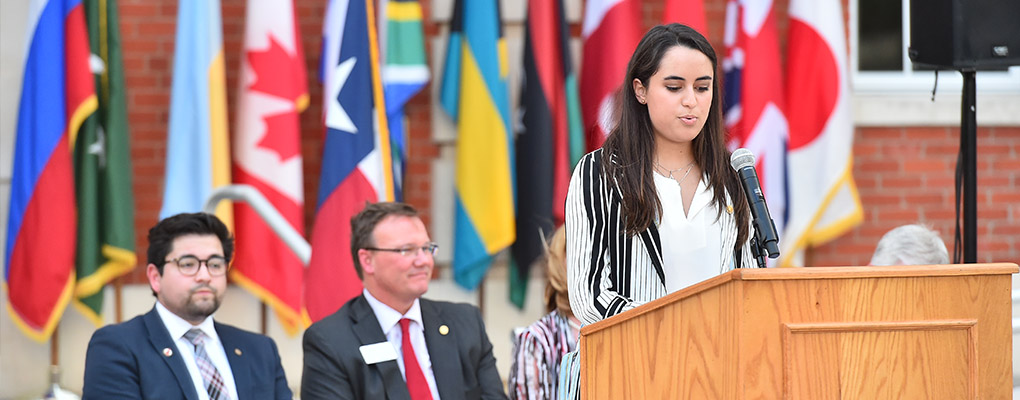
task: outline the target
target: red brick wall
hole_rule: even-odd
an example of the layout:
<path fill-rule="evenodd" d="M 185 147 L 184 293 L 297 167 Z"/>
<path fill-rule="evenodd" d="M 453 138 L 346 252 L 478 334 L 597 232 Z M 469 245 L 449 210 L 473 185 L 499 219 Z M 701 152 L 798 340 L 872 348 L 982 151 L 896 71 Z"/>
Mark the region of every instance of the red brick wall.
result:
<path fill-rule="evenodd" d="M 854 174 L 864 210 L 864 219 L 861 225 L 834 241 L 814 250 L 814 265 L 866 265 L 877 242 L 885 232 L 899 225 L 923 221 L 940 232 L 952 257 L 955 211 L 954 173 L 960 140 L 959 127 L 915 127 L 911 128 L 857 128 L 854 149 Z M 1020 262 L 1020 147 L 1020 127 L 978 128 L 977 196 L 978 222 L 978 262 Z"/>
<path fill-rule="evenodd" d="M 895 226 L 920 220 L 933 224 L 952 247 L 953 211 L 952 175 L 958 143 L 958 127 L 937 128 L 859 128 L 856 133 L 854 170 L 865 210 L 864 223 L 841 238 L 814 251 L 811 258 L 818 265 L 866 264 L 880 235 Z M 161 201 L 177 7 L 176 0 L 121 0 L 120 9 L 129 103 L 136 210 L 137 246 L 140 266 L 145 264 L 146 232 L 156 222 Z M 983 261 L 1020 261 L 1020 128 L 983 128 L 979 130 L 979 259 Z M 301 115 L 305 186 L 307 232 L 311 230 L 321 157 L 321 88 L 317 80 L 322 18 L 327 0 L 297 0 L 297 12 L 308 71 L 310 107 Z M 428 87 L 408 105 L 409 154 L 405 200 L 422 210 L 426 224 L 430 224 L 431 163 L 438 155 L 438 147 L 431 142 L 431 100 Z M 221 0 L 231 126 L 233 117 L 246 5 L 244 0 Z M 725 7 L 723 0 L 705 0 L 710 38 L 722 38 Z M 647 28 L 661 21 L 661 2 L 645 1 L 643 23 Z M 426 37 L 438 36 L 440 25 L 431 21 L 431 1 L 423 0 Z M 781 37 L 785 37 L 787 1 L 779 0 L 776 5 Z M 145 282 L 143 267 L 124 279 L 129 282 Z M 570 30 L 579 37 L 580 24 L 575 22 Z M 722 40 L 712 40 L 721 56 Z M 441 71 L 433 71 L 433 82 L 438 82 Z"/>

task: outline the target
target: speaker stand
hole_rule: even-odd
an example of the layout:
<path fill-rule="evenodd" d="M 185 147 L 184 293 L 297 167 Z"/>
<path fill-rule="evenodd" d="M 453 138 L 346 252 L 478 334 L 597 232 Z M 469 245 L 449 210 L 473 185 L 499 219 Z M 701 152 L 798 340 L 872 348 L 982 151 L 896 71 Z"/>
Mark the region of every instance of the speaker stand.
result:
<path fill-rule="evenodd" d="M 977 203 L 976 199 L 977 185 L 976 155 L 977 151 L 976 138 L 976 71 L 972 69 L 960 69 L 963 79 L 963 86 L 961 110 L 961 138 L 960 151 L 962 155 L 963 189 L 963 263 L 977 263 Z M 955 187 L 959 191 L 959 184 Z"/>

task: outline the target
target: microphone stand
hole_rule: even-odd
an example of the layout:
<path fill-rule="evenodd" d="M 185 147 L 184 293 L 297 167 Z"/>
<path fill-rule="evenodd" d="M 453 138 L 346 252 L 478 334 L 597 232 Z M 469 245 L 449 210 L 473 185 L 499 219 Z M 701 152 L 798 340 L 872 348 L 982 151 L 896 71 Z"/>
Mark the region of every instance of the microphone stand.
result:
<path fill-rule="evenodd" d="M 754 233 L 751 239 L 750 243 L 751 251 L 753 256 L 757 262 L 759 268 L 766 268 L 766 251 L 762 245 L 761 236 L 757 224 L 754 224 Z"/>

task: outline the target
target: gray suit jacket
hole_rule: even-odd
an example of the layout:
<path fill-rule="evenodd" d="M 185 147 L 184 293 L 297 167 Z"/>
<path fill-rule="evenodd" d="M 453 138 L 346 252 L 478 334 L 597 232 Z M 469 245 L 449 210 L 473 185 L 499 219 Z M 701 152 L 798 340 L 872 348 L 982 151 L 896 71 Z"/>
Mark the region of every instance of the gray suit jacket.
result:
<path fill-rule="evenodd" d="M 304 360 L 301 393 L 302 400 L 329 399 L 410 399 L 409 393 L 396 360 L 386 361 L 370 365 L 366 364 L 359 350 L 361 346 L 388 341 L 364 295 L 360 295 L 347 303 L 337 312 L 317 322 L 306 330 L 303 338 Z M 506 399 L 489 342 L 479 310 L 475 306 L 421 299 L 420 304 L 426 341 L 440 398 L 444 400 Z M 446 335 L 439 334 L 441 324 L 449 327 Z"/>

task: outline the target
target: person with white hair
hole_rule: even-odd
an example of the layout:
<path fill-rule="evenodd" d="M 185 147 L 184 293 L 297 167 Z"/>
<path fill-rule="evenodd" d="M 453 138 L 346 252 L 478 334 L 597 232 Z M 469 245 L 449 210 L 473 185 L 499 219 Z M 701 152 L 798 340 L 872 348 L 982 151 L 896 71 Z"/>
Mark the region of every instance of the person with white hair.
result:
<path fill-rule="evenodd" d="M 874 266 L 905 265 L 924 265 L 949 264 L 949 259 L 947 248 L 938 233 L 929 227 L 921 224 L 909 224 L 892 229 L 883 236 L 878 243 L 870 263 Z"/>

